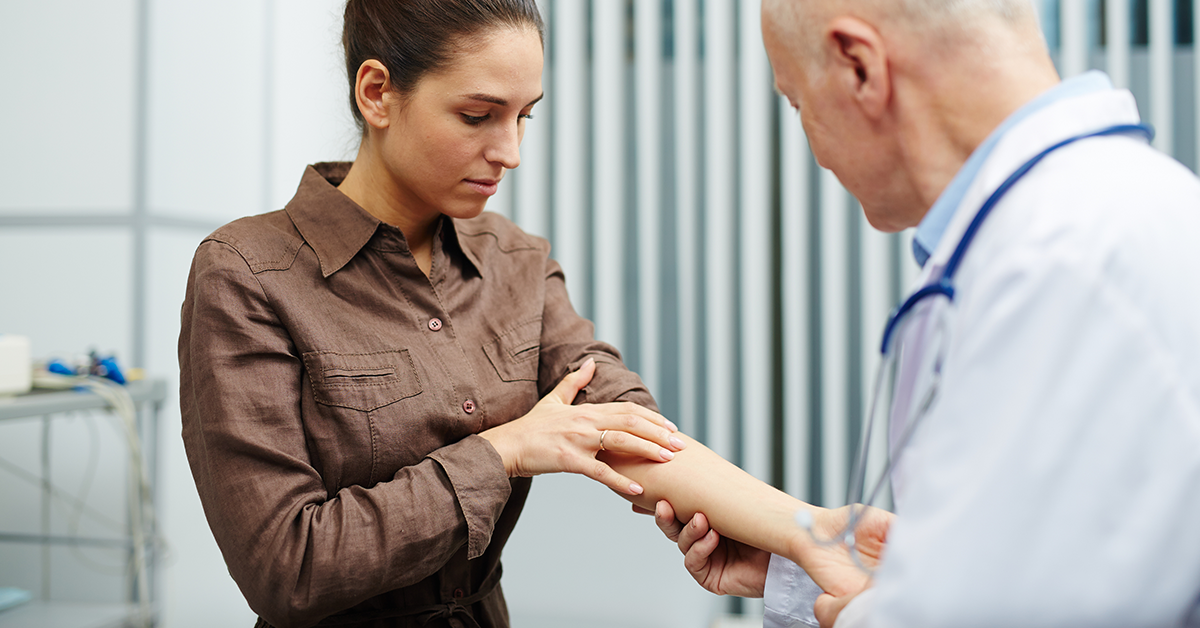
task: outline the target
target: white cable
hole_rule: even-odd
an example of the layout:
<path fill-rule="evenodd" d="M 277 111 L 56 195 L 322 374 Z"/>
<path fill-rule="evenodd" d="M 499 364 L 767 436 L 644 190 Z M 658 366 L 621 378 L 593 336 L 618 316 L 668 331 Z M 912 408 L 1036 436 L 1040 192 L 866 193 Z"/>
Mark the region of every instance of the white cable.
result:
<path fill-rule="evenodd" d="M 50 496 L 74 507 L 81 511 L 85 511 L 97 522 L 102 524 L 119 533 L 124 531 L 124 525 L 110 518 L 103 513 L 89 506 L 82 500 L 72 495 L 66 490 L 52 483 L 47 486 L 43 479 L 13 463 L 0 457 L 0 470 L 4 470 L 18 478 L 47 491 Z"/>
<path fill-rule="evenodd" d="M 85 388 L 103 399 L 121 420 L 127 441 L 130 459 L 130 523 L 134 557 L 134 570 L 136 574 L 139 612 L 139 625 L 148 628 L 152 625 L 149 596 L 149 587 L 146 556 L 146 541 L 145 524 L 154 520 L 150 487 L 143 462 L 140 439 L 137 428 L 136 406 L 128 392 L 123 386 L 102 378 L 86 376 L 68 376 L 36 371 L 33 378 L 33 385 L 39 388 L 62 389 Z"/>

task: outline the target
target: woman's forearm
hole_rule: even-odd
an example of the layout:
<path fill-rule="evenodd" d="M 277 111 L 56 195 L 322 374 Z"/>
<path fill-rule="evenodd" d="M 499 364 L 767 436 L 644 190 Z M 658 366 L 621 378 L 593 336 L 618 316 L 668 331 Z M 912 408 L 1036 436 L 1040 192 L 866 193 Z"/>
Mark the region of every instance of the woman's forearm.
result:
<path fill-rule="evenodd" d="M 653 510 L 657 501 L 665 499 L 671 504 L 680 520 L 687 521 L 697 512 L 703 512 L 713 529 L 724 536 L 773 553 L 785 556 L 793 555 L 802 532 L 795 522 L 795 512 L 809 508 L 815 516 L 824 509 L 807 504 L 755 478 L 698 442 L 680 433 L 676 433 L 688 445 L 668 463 L 658 463 L 610 452 L 601 453 L 600 458 L 614 469 L 640 484 L 646 491 L 638 496 L 622 496 L 643 508 Z"/>
<path fill-rule="evenodd" d="M 688 445 L 669 462 L 659 463 L 603 452 L 600 458 L 616 470 L 642 485 L 644 494 L 625 498 L 646 509 L 653 510 L 658 500 L 668 500 L 680 520 L 689 521 L 697 511 L 707 516 L 710 527 L 725 537 L 788 558 L 802 567 L 824 591 L 840 595 L 859 592 L 870 584 L 870 569 L 877 565 L 883 553 L 892 516 L 885 511 L 871 508 L 860 510 L 855 533 L 854 558 L 846 544 L 819 542 L 796 522 L 796 513 L 807 509 L 812 516 L 812 526 L 818 539 L 836 539 L 849 521 L 850 507 L 831 510 L 807 504 L 758 480 L 694 440 L 676 433 Z"/>

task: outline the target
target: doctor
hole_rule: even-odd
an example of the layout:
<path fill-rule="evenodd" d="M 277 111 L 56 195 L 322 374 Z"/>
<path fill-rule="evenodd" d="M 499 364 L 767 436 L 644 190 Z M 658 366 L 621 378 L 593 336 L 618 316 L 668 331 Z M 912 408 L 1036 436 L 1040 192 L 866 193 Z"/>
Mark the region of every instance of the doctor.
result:
<path fill-rule="evenodd" d="M 692 575 L 713 592 L 766 596 L 767 626 L 806 626 L 819 621 L 822 627 L 1127 626 L 1200 626 L 1200 181 L 1186 168 L 1148 146 L 1132 96 L 1095 71 L 1060 83 L 1029 0 L 763 0 L 763 35 L 779 89 L 799 112 L 814 155 L 858 198 L 872 226 L 890 232 L 917 226 L 914 246 L 924 295 L 889 332 L 889 348 L 900 353 L 890 430 L 897 511 L 879 566 L 853 587 L 829 586 L 829 576 L 814 573 L 823 595 L 795 563 L 719 536 L 702 514 L 680 527 L 669 504 L 658 503 L 658 524 L 679 544 Z"/>

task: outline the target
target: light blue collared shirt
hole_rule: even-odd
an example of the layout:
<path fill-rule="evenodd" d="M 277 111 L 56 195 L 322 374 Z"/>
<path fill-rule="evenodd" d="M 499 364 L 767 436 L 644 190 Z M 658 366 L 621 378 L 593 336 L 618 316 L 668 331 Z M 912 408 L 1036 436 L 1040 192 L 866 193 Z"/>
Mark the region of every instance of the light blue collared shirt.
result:
<path fill-rule="evenodd" d="M 1005 119 L 971 155 L 919 224 L 912 243 L 913 255 L 922 267 L 939 244 L 950 222 L 975 178 L 992 151 L 1006 133 L 1013 127 L 1032 114 L 1060 100 L 1113 89 L 1113 85 L 1107 74 L 1095 70 L 1070 78 L 1026 104 Z"/>

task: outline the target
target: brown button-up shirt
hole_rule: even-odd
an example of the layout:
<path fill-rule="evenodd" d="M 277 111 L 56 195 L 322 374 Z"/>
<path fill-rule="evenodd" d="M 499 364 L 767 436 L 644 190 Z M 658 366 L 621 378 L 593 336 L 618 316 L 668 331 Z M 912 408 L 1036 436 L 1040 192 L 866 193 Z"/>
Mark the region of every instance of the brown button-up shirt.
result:
<path fill-rule="evenodd" d="M 581 396 L 592 402 L 625 400 L 655 407 L 641 380 L 624 366 L 615 348 L 594 340 L 593 326 L 572 310 L 560 266 L 549 257 L 549 245 L 493 213 L 469 220 L 443 218 L 433 247 L 430 277 L 420 271 L 399 230 L 377 220 L 336 189 L 349 164 L 322 164 L 306 169 L 297 194 L 284 210 L 234 221 L 206 238 L 196 252 L 184 302 L 179 347 L 184 444 L 207 518 L 230 572 L 263 625 L 305 627 L 319 623 L 364 626 L 458 625 L 508 626 L 507 612 L 497 580 L 501 551 L 514 526 L 530 486 L 528 478 L 508 479 L 498 453 L 476 433 L 522 416 L 565 375 L 591 356 L 598 362 L 596 376 Z"/>

